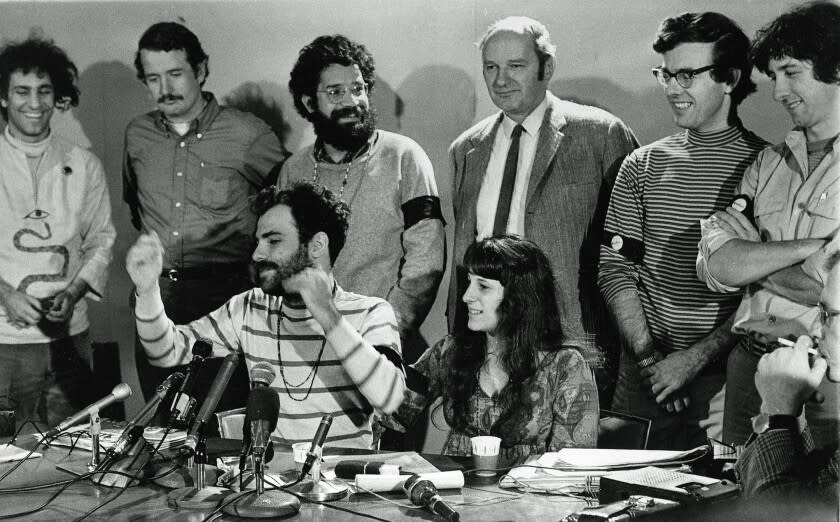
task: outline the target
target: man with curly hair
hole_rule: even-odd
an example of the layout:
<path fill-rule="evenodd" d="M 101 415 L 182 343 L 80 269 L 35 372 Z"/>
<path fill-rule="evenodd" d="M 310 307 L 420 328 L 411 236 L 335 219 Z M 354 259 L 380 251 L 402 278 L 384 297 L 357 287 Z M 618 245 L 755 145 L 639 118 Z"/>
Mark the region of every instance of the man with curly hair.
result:
<path fill-rule="evenodd" d="M 77 68 L 60 47 L 36 34 L 26 40 L 7 44 L 0 51 L 0 111 L 7 123 L 0 141 L 0 261 L 0 410 L 13 410 L 20 421 L 33 420 L 53 426 L 89 402 L 92 358 L 86 302 L 83 298 L 102 299 L 116 233 L 111 221 L 110 201 L 102 164 L 94 154 L 51 133 L 50 120 L 56 108 L 62 111 L 78 104 Z"/>
<path fill-rule="evenodd" d="M 373 449 L 372 413 L 392 413 L 402 401 L 405 384 L 395 318 L 390 305 L 385 300 L 345 291 L 333 278 L 332 267 L 345 245 L 350 215 L 348 206 L 328 190 L 308 182 L 300 182 L 282 191 L 272 186 L 259 193 L 251 208 L 258 217 L 252 272 L 257 287 L 232 297 L 220 308 L 188 324 L 176 327 L 167 315 L 160 296 L 159 275 L 163 261 L 162 244 L 155 234 L 142 234 L 127 255 L 126 268 L 137 289 L 136 325 L 149 359 L 162 368 L 187 363 L 191 357 L 189 348 L 196 339 L 208 339 L 213 345 L 213 355 L 221 358 L 231 352 L 242 353 L 249 368 L 260 362 L 273 364 L 277 373 L 271 387 L 279 391 L 280 418 L 272 438 L 284 444 L 310 441 L 323 415 L 332 415 L 334 420 L 326 441 L 336 446 Z"/>
<path fill-rule="evenodd" d="M 818 322 L 818 302 L 825 283 L 826 244 L 840 227 L 840 29 L 840 5 L 829 2 L 815 2 L 792 9 L 758 31 L 751 52 L 755 66 L 773 81 L 773 97 L 788 111 L 795 126 L 782 143 L 764 149 L 745 172 L 737 191 L 753 204 L 717 212 L 704 223 L 696 271 L 711 289 L 720 292 L 746 291 L 734 318 L 733 332 L 745 335 L 728 358 L 724 431 L 724 441 L 742 445 L 753 430 L 749 419 L 759 412 L 761 401 L 753 380 L 760 357 L 778 347 L 777 337 L 808 335 Z M 823 404 L 808 402 L 804 412 L 817 446 L 836 443 L 840 427 L 840 400 L 835 387 L 825 389 L 819 388 L 825 397 Z"/>
<path fill-rule="evenodd" d="M 253 115 L 220 105 L 213 94 L 202 90 L 209 74 L 208 57 L 196 35 L 184 26 L 173 22 L 160 22 L 149 27 L 140 38 L 135 59 L 137 74 L 157 106 L 157 110 L 135 117 L 126 128 L 123 176 L 123 197 L 130 207 L 133 225 L 140 231 L 156 231 L 166 249 L 160 285 L 167 312 L 177 322 L 189 322 L 224 304 L 228 299 L 250 287 L 247 269 L 255 220 L 248 210 L 248 199 L 275 180 L 277 170 L 287 154 L 275 133 L 262 121 Z M 143 393 L 148 399 L 170 370 L 161 370 L 149 363 L 138 341 L 135 360 Z M 248 390 L 244 365 L 239 365 L 217 409 L 226 410 L 244 405 Z M 217 372 L 216 361 L 204 365 L 196 381 L 197 399 L 202 400 Z"/>
<path fill-rule="evenodd" d="M 292 70 L 289 85 L 297 112 L 312 123 L 317 138 L 315 143 L 294 154 L 283 166 L 278 183 L 282 188 L 297 180 L 311 180 L 330 189 L 353 210 L 346 246 L 334 265 L 335 279 L 348 290 L 386 299 L 394 309 L 406 359 L 413 360 L 425 350 L 418 331 L 435 299 L 445 264 L 444 224 L 433 169 L 429 158 L 417 143 L 407 137 L 376 128 L 375 115 L 369 96 L 375 84 L 375 67 L 373 57 L 364 46 L 341 35 L 319 37 L 303 48 Z"/>

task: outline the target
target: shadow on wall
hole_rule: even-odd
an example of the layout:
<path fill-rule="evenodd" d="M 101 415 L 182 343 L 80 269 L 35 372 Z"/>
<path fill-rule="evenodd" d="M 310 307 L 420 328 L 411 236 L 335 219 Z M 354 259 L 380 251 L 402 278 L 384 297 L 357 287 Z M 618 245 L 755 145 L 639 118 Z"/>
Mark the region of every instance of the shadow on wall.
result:
<path fill-rule="evenodd" d="M 283 94 L 286 88 L 276 83 L 263 81 L 264 82 L 247 82 L 237 87 L 221 98 L 220 103 L 255 115 L 267 124 L 274 132 L 280 141 L 285 145 L 292 129 L 283 116 Z"/>
<path fill-rule="evenodd" d="M 128 305 L 128 297 L 133 287 L 124 267 L 125 254 L 138 235 L 130 222 L 130 213 L 122 198 L 122 154 L 125 128 L 131 119 L 150 110 L 152 106 L 144 86 L 137 78 L 134 68 L 119 61 L 96 62 L 83 71 L 78 79 L 81 92 L 80 104 L 73 112 L 85 135 L 93 145 L 92 150 L 103 163 L 108 184 L 112 207 L 112 217 L 117 234 L 110 271 L 109 283 L 103 301 L 89 301 L 92 339 L 117 342 L 120 353 L 120 367 L 123 381 L 129 383 L 134 390 L 139 390 L 134 367 L 134 326 L 133 317 Z M 128 400 L 127 411 L 136 410 L 143 403 L 140 394 L 136 394 Z"/>

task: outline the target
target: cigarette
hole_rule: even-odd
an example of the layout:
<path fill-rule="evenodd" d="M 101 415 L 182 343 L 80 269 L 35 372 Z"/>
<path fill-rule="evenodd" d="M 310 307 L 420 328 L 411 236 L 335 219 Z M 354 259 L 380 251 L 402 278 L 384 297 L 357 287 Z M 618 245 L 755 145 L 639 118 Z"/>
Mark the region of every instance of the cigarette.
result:
<path fill-rule="evenodd" d="M 782 345 L 790 347 L 795 347 L 795 342 L 787 339 L 779 337 L 777 338 L 777 342 Z M 820 356 L 819 351 L 813 347 L 808 348 L 808 354 L 814 356 Z"/>

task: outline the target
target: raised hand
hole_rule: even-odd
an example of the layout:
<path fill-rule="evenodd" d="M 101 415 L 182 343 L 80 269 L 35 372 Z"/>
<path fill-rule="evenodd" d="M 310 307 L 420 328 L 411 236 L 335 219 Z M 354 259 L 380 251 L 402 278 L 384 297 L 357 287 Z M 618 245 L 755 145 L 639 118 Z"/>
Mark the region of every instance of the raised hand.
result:
<path fill-rule="evenodd" d="M 147 234 L 141 234 L 135 243 L 129 250 L 126 257 L 126 269 L 135 286 L 138 295 L 146 294 L 154 289 L 161 274 L 163 261 L 163 248 L 159 238 L 155 232 Z"/>

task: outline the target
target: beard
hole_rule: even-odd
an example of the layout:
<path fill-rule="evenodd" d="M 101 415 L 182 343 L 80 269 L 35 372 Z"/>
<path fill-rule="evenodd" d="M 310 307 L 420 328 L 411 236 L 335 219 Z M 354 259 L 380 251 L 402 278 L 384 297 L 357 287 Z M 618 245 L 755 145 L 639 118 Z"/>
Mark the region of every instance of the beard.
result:
<path fill-rule="evenodd" d="M 266 294 L 278 296 L 290 296 L 294 294 L 287 294 L 283 286 L 283 281 L 297 274 L 307 267 L 313 266 L 313 262 L 309 259 L 305 245 L 301 245 L 296 252 L 287 259 L 282 260 L 278 263 L 268 260 L 258 261 L 250 263 L 250 273 L 253 283 L 261 288 Z"/>
<path fill-rule="evenodd" d="M 369 109 L 359 105 L 352 107 L 345 107 L 333 110 L 329 117 L 325 116 L 318 108 L 309 115 L 317 136 L 326 143 L 340 150 L 347 151 L 355 151 L 361 148 L 370 138 L 375 130 L 376 116 L 373 107 Z M 359 121 L 350 123 L 339 123 L 340 118 L 356 116 Z"/>

